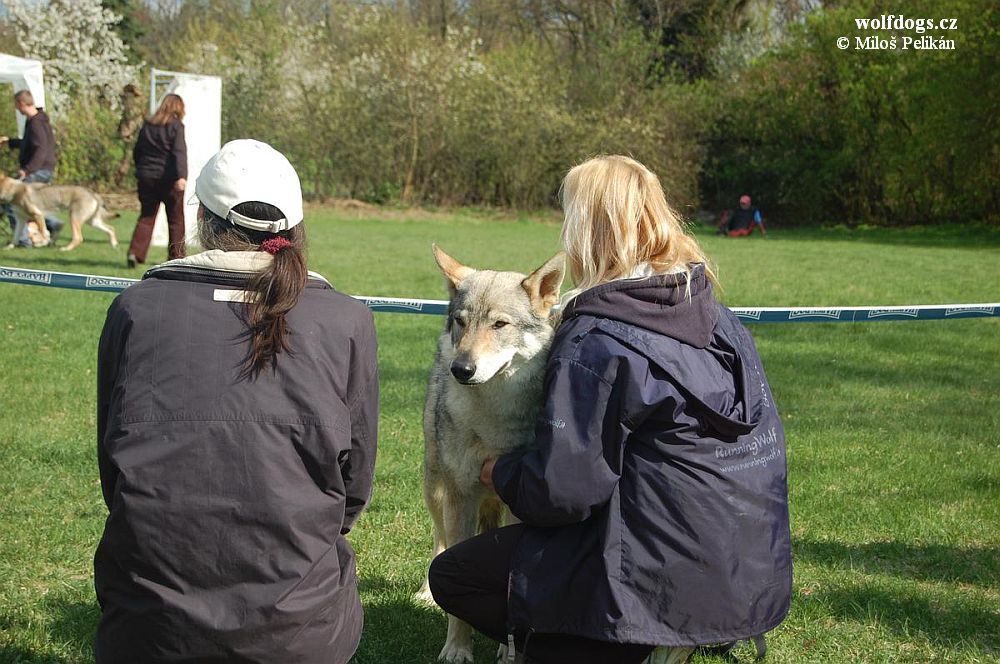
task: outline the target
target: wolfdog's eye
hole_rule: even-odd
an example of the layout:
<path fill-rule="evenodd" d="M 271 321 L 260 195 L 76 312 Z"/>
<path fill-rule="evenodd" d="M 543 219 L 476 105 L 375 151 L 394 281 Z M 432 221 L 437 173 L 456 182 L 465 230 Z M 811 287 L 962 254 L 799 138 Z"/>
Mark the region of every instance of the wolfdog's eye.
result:
<path fill-rule="evenodd" d="M 508 325 L 509 324 L 507 321 L 499 320 L 493 324 L 493 328 L 496 329 L 500 329 Z"/>
<path fill-rule="evenodd" d="M 463 318 L 456 316 L 454 319 L 455 323 L 461 327 L 465 327 L 465 321 Z"/>

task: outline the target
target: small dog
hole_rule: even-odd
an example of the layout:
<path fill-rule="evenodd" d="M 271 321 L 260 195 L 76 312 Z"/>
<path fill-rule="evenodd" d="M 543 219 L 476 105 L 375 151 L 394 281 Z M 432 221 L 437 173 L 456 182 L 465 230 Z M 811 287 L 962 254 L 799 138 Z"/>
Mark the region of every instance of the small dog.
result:
<path fill-rule="evenodd" d="M 560 252 L 531 274 L 474 269 L 463 265 L 434 245 L 435 260 L 447 280 L 450 296 L 447 324 L 439 339 L 424 409 L 424 497 L 433 521 L 433 551 L 435 556 L 452 545 L 512 519 L 497 496 L 479 483 L 479 474 L 484 461 L 531 442 L 536 415 L 541 405 L 541 391 L 548 350 L 554 331 L 550 313 L 558 299 L 565 269 L 565 257 Z M 448 636 L 438 659 L 451 663 L 473 662 L 471 627 L 449 615 Z M 418 596 L 424 601 L 433 601 L 426 583 Z"/>
<path fill-rule="evenodd" d="M 59 210 L 68 210 L 73 239 L 61 250 L 70 252 L 83 242 L 82 227 L 85 222 L 108 234 L 113 249 L 119 245 L 114 228 L 104 222 L 104 218 L 113 216 L 104 208 L 103 200 L 98 194 L 82 186 L 62 185 L 49 185 L 38 183 L 26 184 L 18 180 L 0 175 L 0 202 L 12 203 L 28 215 L 27 221 L 19 215 L 15 215 L 18 221 L 13 240 L 20 237 L 25 223 L 35 225 L 38 235 L 29 233 L 35 246 L 49 243 L 49 234 L 44 222 L 44 214 Z"/>

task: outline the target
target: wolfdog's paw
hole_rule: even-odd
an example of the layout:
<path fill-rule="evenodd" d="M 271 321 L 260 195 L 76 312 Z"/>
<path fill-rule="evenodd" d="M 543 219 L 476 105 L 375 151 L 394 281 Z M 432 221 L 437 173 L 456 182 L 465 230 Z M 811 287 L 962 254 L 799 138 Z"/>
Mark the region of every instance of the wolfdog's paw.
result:
<path fill-rule="evenodd" d="M 2 248 L 5 250 L 10 250 L 15 248 L 15 246 L 13 243 L 9 243 Z"/>
<path fill-rule="evenodd" d="M 414 600 L 420 603 L 435 606 L 437 606 L 427 582 L 425 582 L 421 589 L 416 593 L 414 595 Z"/>
<path fill-rule="evenodd" d="M 463 644 L 447 642 L 438 657 L 438 660 L 450 664 L 471 664 L 474 662 L 471 643 L 467 644 Z"/>

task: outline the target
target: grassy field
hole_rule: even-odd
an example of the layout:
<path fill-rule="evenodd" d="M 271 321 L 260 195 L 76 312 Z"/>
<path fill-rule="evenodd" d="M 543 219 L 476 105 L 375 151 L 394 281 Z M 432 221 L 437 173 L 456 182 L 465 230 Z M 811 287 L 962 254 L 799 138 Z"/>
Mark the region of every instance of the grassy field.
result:
<path fill-rule="evenodd" d="M 787 430 L 795 570 L 794 599 L 789 619 L 771 636 L 769 662 L 1000 662 L 1000 463 L 1000 320 L 953 321 L 760 325 L 752 326 Z M 98 613 L 92 587 L 92 557 L 105 517 L 95 465 L 95 360 L 97 339 L 111 295 L 0 283 L 0 662 L 88 662 Z M 772 231 L 771 237 L 728 240 L 704 234 L 703 243 L 719 268 L 725 302 L 732 306 L 797 306 L 988 302 L 1000 301 L 1000 232 L 972 226 L 952 229 Z M 422 504 L 420 415 L 425 384 L 441 319 L 429 316 L 378 314 L 383 411 L 374 501 L 351 536 L 358 553 L 366 629 L 356 663 L 433 662 L 445 636 L 444 614 L 411 601 L 428 565 L 430 525 Z M 309 212 L 310 266 L 351 294 L 442 298 L 445 291 L 429 251 L 432 240 L 469 264 L 526 271 L 537 266 L 559 247 L 557 222 L 469 214 L 351 213 L 319 209 Z M 0 265 L 124 276 L 124 248 L 112 251 L 97 232 L 87 232 L 84 247 L 69 255 L 48 249 L 0 252 Z M 492 661 L 493 646 L 480 639 L 476 661 Z M 116 223 L 122 238 L 131 235 L 131 213 Z M 164 249 L 154 249 L 150 260 L 163 260 Z M 737 659 L 752 661 L 748 648 Z"/>

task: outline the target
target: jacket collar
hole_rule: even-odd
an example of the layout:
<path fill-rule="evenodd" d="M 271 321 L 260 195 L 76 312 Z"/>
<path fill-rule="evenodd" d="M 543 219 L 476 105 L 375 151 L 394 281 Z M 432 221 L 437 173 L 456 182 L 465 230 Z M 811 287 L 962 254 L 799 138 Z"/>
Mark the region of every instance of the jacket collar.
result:
<path fill-rule="evenodd" d="M 690 275 L 683 272 L 612 281 L 584 291 L 568 304 L 562 317 L 564 321 L 575 316 L 586 315 L 615 320 L 647 329 L 698 348 L 705 348 L 711 342 L 715 326 L 720 314 L 718 305 L 713 295 L 712 285 L 705 275 L 704 264 L 691 265 Z"/>
<path fill-rule="evenodd" d="M 153 267 L 144 274 L 143 279 L 154 277 L 167 276 L 171 273 L 181 272 L 189 274 L 212 274 L 243 278 L 268 267 L 274 259 L 272 255 L 262 251 L 227 251 L 213 249 L 182 258 L 171 260 Z M 319 273 L 309 271 L 308 276 L 329 285 L 329 281 Z"/>

